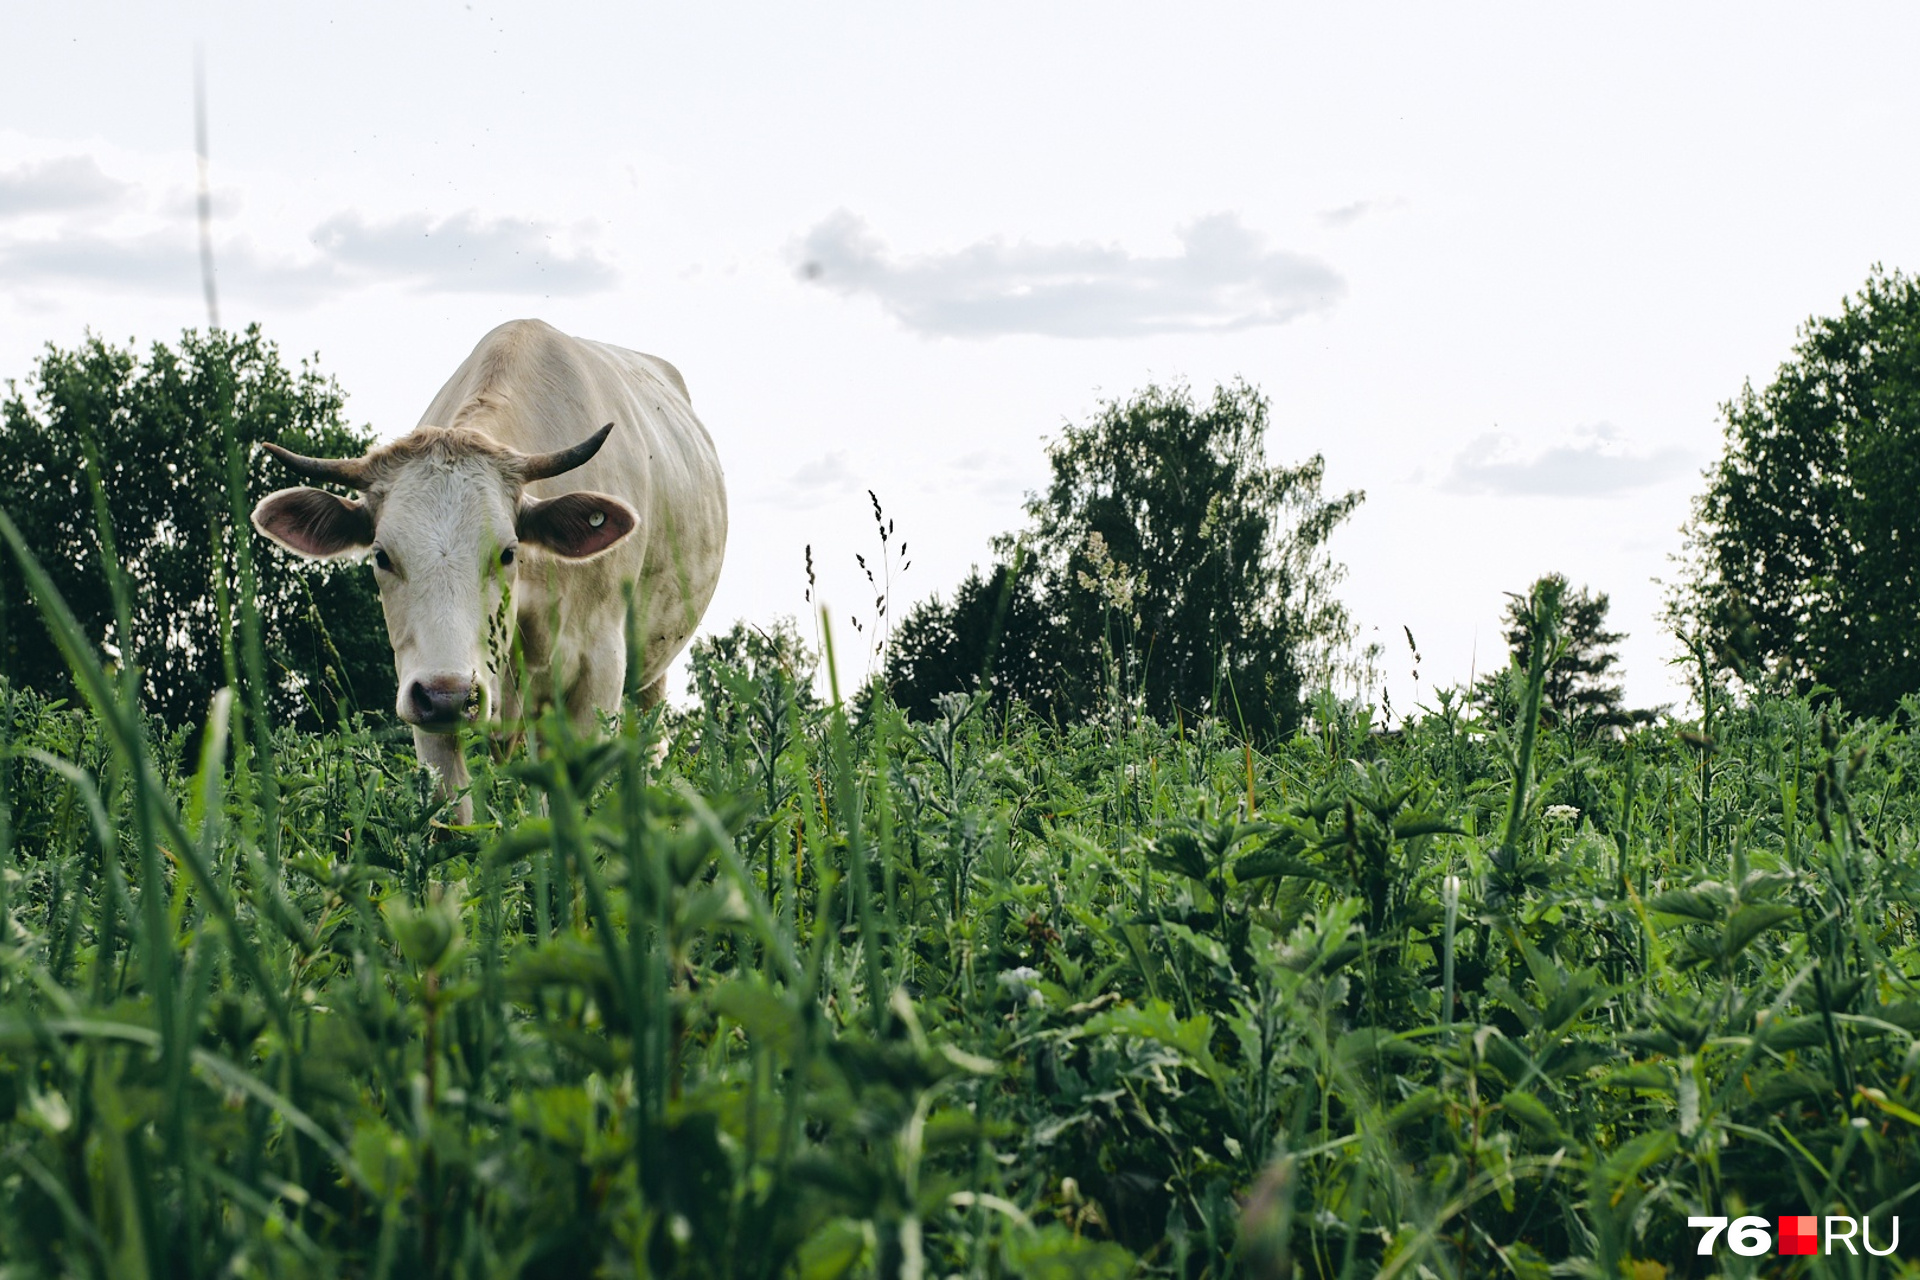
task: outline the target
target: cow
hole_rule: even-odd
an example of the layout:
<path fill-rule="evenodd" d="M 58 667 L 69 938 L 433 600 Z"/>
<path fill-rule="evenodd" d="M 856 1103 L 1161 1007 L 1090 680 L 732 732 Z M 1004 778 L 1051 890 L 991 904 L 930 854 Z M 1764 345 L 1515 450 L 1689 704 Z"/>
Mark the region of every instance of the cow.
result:
<path fill-rule="evenodd" d="M 311 487 L 280 489 L 257 504 L 251 522 L 266 537 L 303 558 L 371 558 L 396 663 L 398 717 L 413 727 L 418 760 L 435 770 L 460 822 L 472 821 L 468 772 L 457 734 L 464 725 L 513 724 L 548 704 L 562 706 L 580 732 L 593 732 L 600 714 L 618 712 L 628 680 L 627 585 L 641 606 L 637 686 L 644 707 L 662 699 L 666 667 L 684 646 L 714 593 L 726 545 L 727 503 L 719 457 L 676 368 L 659 358 L 563 334 L 541 321 L 519 319 L 490 331 L 439 392 L 411 433 L 354 459 L 310 458 L 271 443 L 264 447 L 295 474 L 358 491 L 351 499 Z"/>

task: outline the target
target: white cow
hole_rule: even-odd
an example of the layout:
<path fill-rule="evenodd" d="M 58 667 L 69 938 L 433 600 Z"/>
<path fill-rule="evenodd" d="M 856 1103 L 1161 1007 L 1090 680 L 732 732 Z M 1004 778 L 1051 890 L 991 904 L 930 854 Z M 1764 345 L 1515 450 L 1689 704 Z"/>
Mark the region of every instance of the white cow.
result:
<path fill-rule="evenodd" d="M 324 559 L 371 552 L 396 663 L 399 717 L 414 726 L 418 759 L 437 770 L 449 795 L 470 779 L 455 731 L 466 722 L 517 721 L 526 710 L 557 702 L 583 732 L 594 729 L 597 713 L 618 710 L 626 680 L 625 583 L 633 582 L 642 610 L 642 702 L 661 699 L 665 669 L 689 638 L 715 589 L 725 549 L 727 516 L 723 476 L 712 440 L 693 412 L 682 376 L 662 359 L 561 334 L 544 322 L 522 319 L 491 331 L 439 392 L 412 433 L 355 459 L 311 459 L 271 444 L 265 447 L 296 473 L 359 490 L 352 500 L 315 488 L 282 489 L 260 502 L 251 519 L 260 532 L 301 556 Z M 471 803 L 462 797 L 458 816 L 470 821 Z M 516 665 L 524 665 L 528 687 L 519 688 Z M 522 663 L 510 655 L 517 629 Z"/>

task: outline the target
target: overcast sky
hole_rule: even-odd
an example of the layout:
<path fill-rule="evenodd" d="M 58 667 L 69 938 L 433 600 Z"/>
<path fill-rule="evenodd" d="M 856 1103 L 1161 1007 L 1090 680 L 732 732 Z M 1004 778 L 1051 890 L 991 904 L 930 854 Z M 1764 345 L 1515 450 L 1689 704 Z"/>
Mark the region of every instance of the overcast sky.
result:
<path fill-rule="evenodd" d="M 727 468 L 734 531 L 709 626 L 805 611 L 803 547 L 811 543 L 851 675 L 862 662 L 845 617 L 872 613 L 854 553 L 878 551 L 866 489 L 876 492 L 911 554 L 894 583 L 899 604 L 951 588 L 1046 478 L 1045 438 L 1151 381 L 1248 379 L 1273 399 L 1272 459 L 1325 455 L 1329 488 L 1368 494 L 1333 548 L 1350 569 L 1343 595 L 1385 656 L 1395 703 L 1414 698 L 1403 625 L 1420 641 L 1422 693 L 1500 663 L 1503 596 L 1551 569 L 1611 594 L 1636 704 L 1678 698 L 1656 613 L 1690 500 L 1719 445 L 1718 405 L 1785 359 L 1802 320 L 1834 311 L 1874 265 L 1920 268 L 1920 81 L 1907 66 L 1920 34 L 1913 6 L 1054 6 L 516 5 L 432 4 L 14 6 L 0 96 L 0 378 L 24 378 L 45 343 L 171 339 L 204 322 L 194 219 L 192 49 L 205 45 L 221 318 L 261 324 L 289 358 L 317 354 L 348 391 L 350 415 L 388 437 L 406 431 L 483 332 L 518 315 L 668 358 L 682 370 Z"/>

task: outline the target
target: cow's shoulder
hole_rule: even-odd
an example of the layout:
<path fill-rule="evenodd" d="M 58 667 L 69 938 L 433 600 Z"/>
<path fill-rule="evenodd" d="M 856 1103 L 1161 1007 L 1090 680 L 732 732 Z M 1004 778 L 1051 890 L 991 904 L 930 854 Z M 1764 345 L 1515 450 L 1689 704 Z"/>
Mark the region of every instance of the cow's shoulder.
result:
<path fill-rule="evenodd" d="M 483 337 L 469 360 L 481 386 L 495 386 L 511 381 L 550 382 L 567 367 L 584 372 L 600 363 L 591 352 L 629 372 L 638 371 L 668 384 L 690 405 L 690 393 L 683 375 L 674 365 L 662 358 L 605 343 L 570 336 L 539 319 L 518 319 L 502 323 Z"/>
<path fill-rule="evenodd" d="M 679 391 L 680 395 L 690 403 L 691 396 L 683 376 L 676 366 L 661 358 L 654 356 L 643 356 L 659 373 Z"/>
<path fill-rule="evenodd" d="M 568 336 L 545 321 L 534 318 L 521 318 L 504 322 L 488 332 L 480 341 L 478 348 L 482 350 L 498 346 L 524 349 L 530 347 L 545 346 L 572 341 Z"/>
<path fill-rule="evenodd" d="M 590 343 L 629 378 L 637 375 L 642 379 L 664 384 L 675 392 L 690 407 L 691 397 L 683 375 L 675 366 L 663 358 L 607 343 Z"/>

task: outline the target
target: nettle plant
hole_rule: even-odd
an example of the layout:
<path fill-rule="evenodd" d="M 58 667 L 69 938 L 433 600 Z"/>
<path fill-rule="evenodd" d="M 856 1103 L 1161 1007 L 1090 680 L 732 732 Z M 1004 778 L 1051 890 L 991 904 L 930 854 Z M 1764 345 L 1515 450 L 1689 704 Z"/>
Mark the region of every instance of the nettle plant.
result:
<path fill-rule="evenodd" d="M 1324 698 L 1292 737 L 1262 746 L 1217 716 L 1054 723 L 978 689 L 911 720 L 876 692 L 855 709 L 815 699 L 798 639 L 775 627 L 703 650 L 690 711 L 627 705 L 599 738 L 554 717 L 531 725 L 521 752 L 477 760 L 464 825 L 392 734 L 360 718 L 317 733 L 277 726 L 254 686 L 214 696 L 196 733 L 163 732 L 141 713 L 139 673 L 104 663 L 10 524 L 0 527 L 85 705 L 0 687 L 0 1249 L 17 1275 L 267 1272 L 288 1275 L 1288 1275 L 1713 1274 L 1688 1217 L 1811 1214 L 1887 1222 L 1920 1184 L 1914 774 L 1920 750 L 1903 721 L 1854 720 L 1838 705 L 1714 692 L 1700 721 L 1572 733 L 1540 710 L 1554 602 L 1528 598 L 1537 646 L 1498 707 L 1449 699 L 1386 730 L 1367 707 Z"/>

